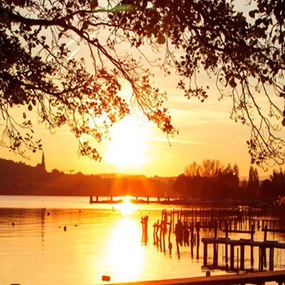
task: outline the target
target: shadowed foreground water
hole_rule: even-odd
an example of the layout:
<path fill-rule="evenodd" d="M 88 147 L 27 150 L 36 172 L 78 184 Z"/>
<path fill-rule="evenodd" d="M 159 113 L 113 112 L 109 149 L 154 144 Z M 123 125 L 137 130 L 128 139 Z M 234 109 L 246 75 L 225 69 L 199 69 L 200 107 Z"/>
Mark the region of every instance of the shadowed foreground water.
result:
<path fill-rule="evenodd" d="M 0 196 L 0 285 L 16 283 L 23 285 L 65 285 L 79 284 L 86 285 L 108 283 L 102 281 L 102 275 L 111 276 L 111 282 L 176 278 L 206 275 L 201 269 L 203 260 L 201 254 L 199 259 L 191 258 L 189 248 L 183 246 L 180 250 L 180 258 L 177 254 L 174 247 L 172 254 L 159 252 L 153 244 L 152 233 L 152 226 L 161 215 L 161 210 L 166 206 L 152 205 L 137 205 L 132 208 L 120 208 L 120 205 L 88 205 L 88 198 L 66 197 L 36 197 Z M 142 227 L 141 222 L 141 216 L 149 215 L 149 237 L 147 246 L 141 244 Z M 211 274 L 222 273 L 217 271 Z M 172 240 L 174 245 L 174 236 Z"/>

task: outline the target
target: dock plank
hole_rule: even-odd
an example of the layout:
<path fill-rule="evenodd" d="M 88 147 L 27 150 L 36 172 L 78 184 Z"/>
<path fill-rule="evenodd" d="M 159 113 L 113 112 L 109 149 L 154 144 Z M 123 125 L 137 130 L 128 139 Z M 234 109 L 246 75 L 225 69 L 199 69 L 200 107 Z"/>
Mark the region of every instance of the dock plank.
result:
<path fill-rule="evenodd" d="M 129 285 L 176 285 L 174 284 L 181 285 L 220 285 L 243 284 L 260 284 L 274 281 L 280 284 L 285 282 L 285 270 L 280 270 L 276 271 L 253 272 L 238 274 L 228 274 L 211 276 L 186 278 L 173 279 L 159 280 L 154 280 L 133 282 L 113 283 L 111 285 L 120 285 L 124 284 Z"/>

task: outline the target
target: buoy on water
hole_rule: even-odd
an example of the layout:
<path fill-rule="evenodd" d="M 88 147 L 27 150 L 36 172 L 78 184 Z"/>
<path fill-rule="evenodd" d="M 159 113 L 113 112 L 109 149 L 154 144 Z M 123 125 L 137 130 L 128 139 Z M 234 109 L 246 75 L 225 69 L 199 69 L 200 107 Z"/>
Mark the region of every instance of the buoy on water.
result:
<path fill-rule="evenodd" d="M 111 279 L 111 277 L 107 275 L 102 275 L 102 281 L 110 281 Z"/>

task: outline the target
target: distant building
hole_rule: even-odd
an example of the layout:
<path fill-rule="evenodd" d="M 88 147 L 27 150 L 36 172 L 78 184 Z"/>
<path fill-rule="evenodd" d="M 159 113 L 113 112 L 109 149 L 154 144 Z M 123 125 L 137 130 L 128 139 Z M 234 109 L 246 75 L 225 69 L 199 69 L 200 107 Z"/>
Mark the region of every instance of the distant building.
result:
<path fill-rule="evenodd" d="M 46 172 L 45 160 L 44 151 L 42 151 L 42 156 L 41 163 L 37 164 L 36 168 L 39 170 L 44 171 L 42 172 Z"/>

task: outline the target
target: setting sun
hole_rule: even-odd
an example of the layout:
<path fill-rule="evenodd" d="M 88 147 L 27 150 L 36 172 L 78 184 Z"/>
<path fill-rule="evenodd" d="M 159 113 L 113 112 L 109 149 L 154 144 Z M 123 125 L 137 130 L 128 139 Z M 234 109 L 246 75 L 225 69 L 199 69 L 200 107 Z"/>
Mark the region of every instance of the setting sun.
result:
<path fill-rule="evenodd" d="M 146 128 L 142 125 L 142 121 L 140 121 L 134 117 L 131 116 L 124 119 L 112 128 L 111 133 L 111 140 L 110 145 L 105 155 L 106 158 L 109 163 L 114 165 L 120 170 L 127 170 L 135 168 L 140 169 L 148 160 L 147 153 L 146 132 Z"/>

